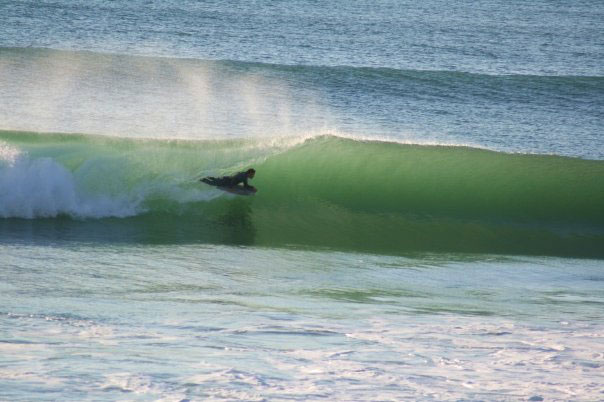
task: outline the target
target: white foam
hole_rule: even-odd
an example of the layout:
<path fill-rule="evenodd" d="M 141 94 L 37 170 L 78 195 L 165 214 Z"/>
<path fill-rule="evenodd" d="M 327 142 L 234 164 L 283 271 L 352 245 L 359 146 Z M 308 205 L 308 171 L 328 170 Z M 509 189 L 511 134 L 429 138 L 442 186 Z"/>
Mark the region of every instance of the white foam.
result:
<path fill-rule="evenodd" d="M 137 197 L 98 195 L 88 195 L 78 189 L 75 178 L 71 172 L 51 158 L 44 158 L 32 159 L 9 148 L 4 147 L 0 151 L 3 164 L 0 164 L 0 216 L 5 218 L 14 217 L 22 218 L 53 217 L 64 214 L 79 218 L 92 217 L 96 218 L 107 217 L 123 217 L 135 215 L 141 211 L 141 199 Z"/>
<path fill-rule="evenodd" d="M 21 151 L 17 148 L 12 146 L 6 142 L 0 141 L 0 164 L 6 164 L 10 165 L 14 164 L 17 159 L 21 154 Z"/>

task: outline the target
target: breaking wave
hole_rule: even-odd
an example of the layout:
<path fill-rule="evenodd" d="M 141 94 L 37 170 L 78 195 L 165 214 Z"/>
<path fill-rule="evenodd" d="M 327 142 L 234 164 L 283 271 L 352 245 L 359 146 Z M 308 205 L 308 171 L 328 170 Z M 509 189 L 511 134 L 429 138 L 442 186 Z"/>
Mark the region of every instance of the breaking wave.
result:
<path fill-rule="evenodd" d="M 97 136 L 1 132 L 0 175 L 0 217 L 21 218 L 47 223 L 50 217 L 76 231 L 78 227 L 94 225 L 96 234 L 107 232 L 110 241 L 209 242 L 272 246 L 319 247 L 395 254 L 413 251 L 449 251 L 584 256 L 604 256 L 604 162 L 548 155 L 510 154 L 461 146 L 419 145 L 364 140 L 325 135 L 306 138 L 202 141 L 127 139 Z M 201 176 L 228 174 L 252 165 L 258 172 L 254 184 L 260 190 L 255 197 L 236 197 L 197 182 Z M 9 219 L 11 230 L 15 230 L 14 219 Z"/>

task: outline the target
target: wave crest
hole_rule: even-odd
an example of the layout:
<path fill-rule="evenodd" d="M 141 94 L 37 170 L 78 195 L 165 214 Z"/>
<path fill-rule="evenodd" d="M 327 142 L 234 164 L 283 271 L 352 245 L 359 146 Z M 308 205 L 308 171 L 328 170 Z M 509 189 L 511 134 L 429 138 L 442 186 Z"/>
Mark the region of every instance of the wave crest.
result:
<path fill-rule="evenodd" d="M 604 233 L 604 162 L 564 157 L 503 153 L 461 146 L 415 145 L 324 136 L 288 141 L 153 141 L 82 136 L 5 133 L 3 139 L 31 154 L 20 153 L 5 146 L 0 171 L 0 217 L 41 218 L 65 215 L 77 218 L 131 217 L 127 219 L 89 219 L 82 225 L 71 219 L 60 224 L 78 232 L 77 237 L 90 236 L 89 232 L 104 233 L 111 242 L 121 235 L 124 241 L 161 241 L 209 242 L 275 246 L 300 245 L 396 254 L 407 251 L 450 251 L 581 256 L 602 256 Z M 254 197 L 236 197 L 197 182 L 200 176 L 229 174 L 252 165 L 258 172 L 253 184 L 260 190 Z M 44 220 L 34 220 L 31 225 L 44 230 Z"/>

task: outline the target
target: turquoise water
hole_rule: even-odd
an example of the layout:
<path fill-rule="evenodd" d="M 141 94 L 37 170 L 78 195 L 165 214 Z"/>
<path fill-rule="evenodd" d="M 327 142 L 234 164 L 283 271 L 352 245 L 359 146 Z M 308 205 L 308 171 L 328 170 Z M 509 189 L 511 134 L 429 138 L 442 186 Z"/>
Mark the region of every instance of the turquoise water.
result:
<path fill-rule="evenodd" d="M 0 400 L 37 400 L 591 400 L 602 399 L 604 275 L 604 95 L 601 36 L 604 7 L 598 1 L 452 4 L 433 0 L 421 3 L 385 1 L 319 4 L 297 1 L 120 3 L 101 1 L 0 1 L 0 277 Z M 255 197 L 237 197 L 200 184 L 201 176 L 229 174 L 253 166 L 257 169 Z"/>

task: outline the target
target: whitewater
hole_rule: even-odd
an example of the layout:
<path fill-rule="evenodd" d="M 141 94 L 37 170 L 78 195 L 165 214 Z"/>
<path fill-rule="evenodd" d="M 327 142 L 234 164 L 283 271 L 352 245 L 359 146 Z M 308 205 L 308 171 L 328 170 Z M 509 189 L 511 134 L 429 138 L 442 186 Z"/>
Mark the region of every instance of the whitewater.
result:
<path fill-rule="evenodd" d="M 601 35 L 604 7 L 597 0 L 562 4 L 545 1 L 459 4 L 384 0 L 314 4 L 302 1 L 204 2 L 10 1 L 0 1 L 0 370 L 0 400 L 137 400 L 193 401 L 210 400 L 602 400 L 604 358 L 604 136 L 604 82 Z M 231 174 L 254 167 L 256 195 L 242 198 L 198 182 L 201 177 Z"/>

